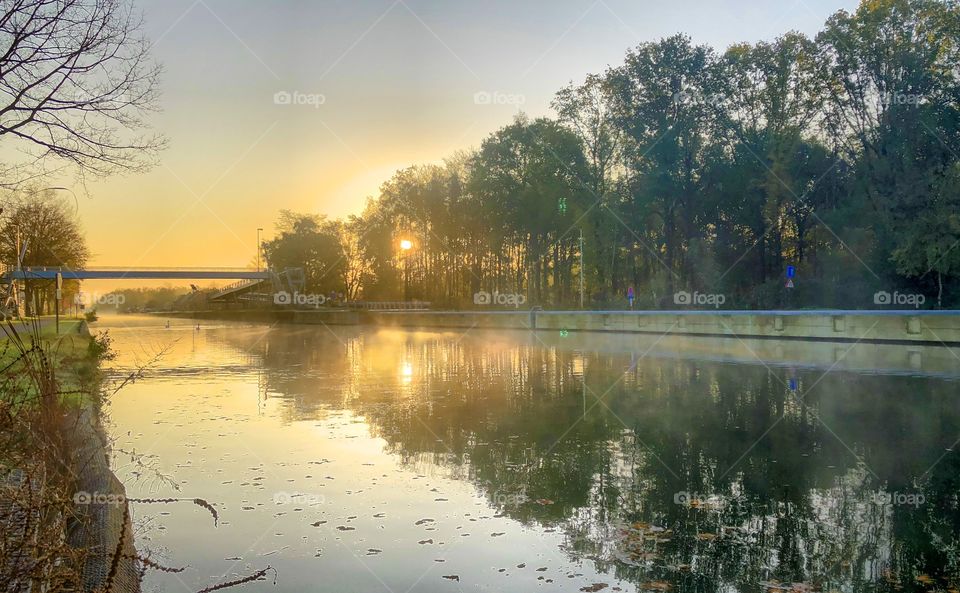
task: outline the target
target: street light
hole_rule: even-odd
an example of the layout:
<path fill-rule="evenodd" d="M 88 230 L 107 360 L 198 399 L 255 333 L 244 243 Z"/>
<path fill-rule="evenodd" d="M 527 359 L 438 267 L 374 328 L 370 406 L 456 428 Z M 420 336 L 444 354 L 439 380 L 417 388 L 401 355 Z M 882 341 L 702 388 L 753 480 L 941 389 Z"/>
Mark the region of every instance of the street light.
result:
<path fill-rule="evenodd" d="M 257 243 L 256 262 L 257 272 L 261 271 L 260 259 L 262 242 L 261 241 L 261 234 L 264 228 L 257 228 Z"/>
<path fill-rule="evenodd" d="M 409 272 L 408 274 L 409 262 L 409 251 L 412 249 L 413 245 L 411 241 L 407 239 L 402 239 L 400 242 L 400 248 L 403 252 L 404 266 L 404 302 L 409 300 L 408 280 Z"/>

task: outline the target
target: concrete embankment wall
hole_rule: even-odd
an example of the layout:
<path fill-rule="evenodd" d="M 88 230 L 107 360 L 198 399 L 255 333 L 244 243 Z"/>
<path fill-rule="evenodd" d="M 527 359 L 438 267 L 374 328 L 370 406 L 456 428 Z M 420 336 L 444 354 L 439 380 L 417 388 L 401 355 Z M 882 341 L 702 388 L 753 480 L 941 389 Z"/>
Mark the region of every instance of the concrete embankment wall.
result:
<path fill-rule="evenodd" d="M 466 328 L 493 328 L 642 333 L 662 335 L 709 336 L 849 342 L 871 342 L 960 344 L 960 311 L 825 311 L 774 311 L 752 312 L 730 311 L 619 311 L 577 312 L 561 311 L 449 312 L 435 311 L 413 312 L 370 312 L 366 314 L 367 322 L 385 326 Z"/>
<path fill-rule="evenodd" d="M 477 311 L 353 311 L 345 310 L 269 311 L 215 310 L 208 311 L 173 313 L 167 315 L 191 318 L 262 322 L 337 325 L 367 325 L 414 328 L 514 329 L 558 331 L 640 333 L 644 334 L 844 342 L 960 345 L 960 311 L 858 311 L 836 310 L 802 311 Z"/>
<path fill-rule="evenodd" d="M 67 538 L 71 545 L 85 551 L 85 559 L 82 570 L 83 591 L 100 591 L 105 588 L 114 558 L 119 545 L 121 554 L 109 593 L 137 593 L 141 591 L 138 564 L 131 519 L 125 509 L 128 505 L 125 488 L 110 468 L 109 457 L 109 442 L 97 412 L 89 409 L 79 411 L 77 418 L 65 421 L 73 444 L 74 458 L 70 460 L 70 466 L 77 477 L 76 516 Z"/>

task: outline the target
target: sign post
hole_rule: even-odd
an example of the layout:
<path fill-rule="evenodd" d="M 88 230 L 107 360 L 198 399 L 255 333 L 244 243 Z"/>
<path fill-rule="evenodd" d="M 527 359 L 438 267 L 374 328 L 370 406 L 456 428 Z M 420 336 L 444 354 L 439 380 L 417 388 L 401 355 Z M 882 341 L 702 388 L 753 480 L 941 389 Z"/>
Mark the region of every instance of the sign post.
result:
<path fill-rule="evenodd" d="M 59 323 L 60 301 L 62 298 L 62 289 L 63 279 L 61 273 L 57 271 L 56 276 L 55 305 L 55 327 L 56 334 L 59 334 Z"/>

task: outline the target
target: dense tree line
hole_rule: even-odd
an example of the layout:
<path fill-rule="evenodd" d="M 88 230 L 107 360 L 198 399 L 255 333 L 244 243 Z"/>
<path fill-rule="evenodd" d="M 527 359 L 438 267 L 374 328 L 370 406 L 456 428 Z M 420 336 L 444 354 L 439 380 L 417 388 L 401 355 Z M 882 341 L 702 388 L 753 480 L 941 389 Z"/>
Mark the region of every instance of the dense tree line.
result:
<path fill-rule="evenodd" d="M 523 293 L 530 305 L 575 306 L 582 274 L 588 307 L 624 306 L 627 288 L 635 287 L 639 306 L 674 306 L 675 291 L 725 294 L 727 307 L 830 306 L 873 308 L 875 291 L 924 294 L 927 306 L 956 305 L 955 289 L 960 283 L 960 109 L 960 8 L 953 0 L 864 0 L 855 13 L 836 12 L 814 39 L 792 31 L 770 42 L 734 45 L 722 53 L 681 35 L 642 44 L 628 52 L 622 64 L 558 91 L 553 103 L 556 119 L 522 116 L 485 139 L 477 151 L 456 154 L 441 165 L 414 166 L 396 173 L 360 215 L 336 222 L 312 218 L 320 263 L 302 255 L 316 286 L 370 299 L 401 298 L 406 283 L 410 296 L 443 305 L 468 305 L 478 290 Z M 280 245 L 297 237 L 289 213 L 266 257 L 289 264 L 298 257 L 279 257 Z M 784 288 L 786 266 L 796 267 L 796 288 Z M 403 239 L 414 244 L 408 251 L 398 248 Z"/>

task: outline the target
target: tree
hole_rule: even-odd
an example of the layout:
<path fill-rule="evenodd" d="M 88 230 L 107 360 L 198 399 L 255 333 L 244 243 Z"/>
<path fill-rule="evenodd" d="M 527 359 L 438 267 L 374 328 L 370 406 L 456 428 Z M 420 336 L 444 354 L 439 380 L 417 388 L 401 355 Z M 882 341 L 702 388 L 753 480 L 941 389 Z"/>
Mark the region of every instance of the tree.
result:
<path fill-rule="evenodd" d="M 341 269 L 341 273 L 345 297 L 349 301 L 357 300 L 365 281 L 371 273 L 372 269 L 364 255 L 362 243 L 362 226 L 358 217 L 352 215 L 346 222 L 337 222 L 337 230 L 340 241 L 340 246 L 344 260 Z"/>
<path fill-rule="evenodd" d="M 50 190 L 15 193 L 8 197 L 3 206 L 3 222 L 0 228 L 0 258 L 9 265 L 18 261 L 18 249 L 25 249 L 22 263 L 23 267 L 60 267 L 68 270 L 82 268 L 90 255 L 77 217 L 70 204 L 58 198 Z M 48 312 L 55 295 L 54 282 L 45 280 L 29 280 L 24 283 L 26 303 L 31 313 Z M 75 294 L 79 288 L 77 281 L 68 281 L 64 283 L 66 295 Z"/>
<path fill-rule="evenodd" d="M 324 216 L 296 213 L 288 210 L 281 210 L 276 227 L 279 236 L 263 244 L 264 253 L 270 269 L 281 271 L 287 268 L 300 268 L 304 271 L 305 281 L 305 290 L 316 293 L 325 293 L 331 291 L 345 291 L 343 269 L 346 266 L 338 223 L 326 220 Z"/>
<path fill-rule="evenodd" d="M 33 163 L 11 165 L 0 174 L 0 186 L 16 186 L 33 166 L 51 156 L 76 166 L 81 177 L 87 173 L 97 175 L 144 168 L 164 143 L 161 137 L 144 134 L 144 113 L 154 108 L 158 92 L 159 67 L 150 61 L 149 43 L 142 33 L 142 25 L 127 0 L 18 0 L 5 3 L 0 12 L 0 137 L 33 155 Z"/>
<path fill-rule="evenodd" d="M 589 175 L 587 181 L 594 200 L 599 203 L 582 221 L 587 228 L 584 258 L 584 272 L 590 279 L 591 291 L 601 298 L 609 298 L 609 293 L 617 289 L 615 282 L 615 271 L 621 244 L 629 238 L 629 229 L 623 228 L 622 217 L 618 214 L 619 202 L 618 183 L 625 175 L 624 163 L 625 133 L 617 126 L 613 111 L 614 105 L 611 86 L 602 75 L 589 75 L 582 84 L 568 86 L 558 92 L 552 104 L 559 117 L 559 121 L 571 129 L 579 138 L 583 146 Z"/>
<path fill-rule="evenodd" d="M 524 116 L 518 116 L 514 123 L 500 130 L 484 141 L 471 169 L 470 189 L 484 205 L 486 211 L 493 213 L 501 219 L 508 234 L 506 246 L 520 248 L 513 251 L 516 257 L 499 254 L 514 267 L 508 276 L 493 278 L 490 288 L 500 288 L 499 283 L 505 281 L 507 287 L 520 291 L 525 285 L 533 302 L 562 302 L 569 295 L 572 284 L 571 272 L 577 234 L 574 227 L 592 203 L 585 157 L 580 139 L 556 121 L 545 118 L 530 121 Z"/>
<path fill-rule="evenodd" d="M 632 141 L 626 157 L 631 177 L 631 191 L 635 209 L 654 215 L 658 220 L 659 236 L 656 249 L 649 250 L 667 274 L 668 291 L 672 292 L 674 281 L 684 275 L 684 252 L 690 240 L 695 237 L 701 220 L 704 172 L 710 139 L 708 132 L 713 124 L 720 88 L 716 55 L 710 47 L 693 45 L 687 36 L 678 35 L 656 42 L 642 44 L 627 54 L 625 64 L 611 71 L 608 76 L 615 102 L 617 124 Z M 659 245 L 663 245 L 663 258 L 658 257 Z"/>

